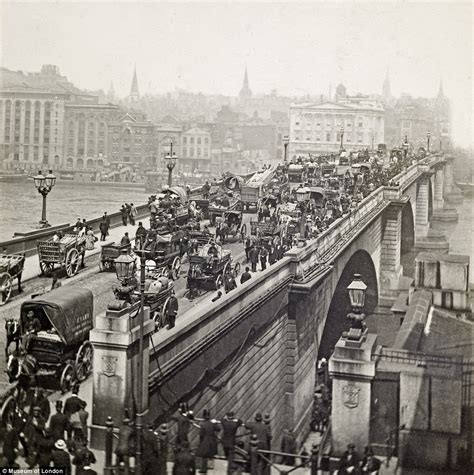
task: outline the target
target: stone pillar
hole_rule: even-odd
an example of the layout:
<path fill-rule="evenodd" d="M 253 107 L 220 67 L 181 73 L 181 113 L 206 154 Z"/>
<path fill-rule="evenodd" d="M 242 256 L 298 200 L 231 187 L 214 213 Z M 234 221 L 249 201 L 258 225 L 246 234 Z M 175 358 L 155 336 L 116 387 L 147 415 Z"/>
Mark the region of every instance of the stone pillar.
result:
<path fill-rule="evenodd" d="M 443 188 L 444 186 L 444 169 L 443 165 L 438 165 L 435 170 L 434 185 L 434 205 L 435 209 L 442 209 L 444 204 Z"/>
<path fill-rule="evenodd" d="M 371 359 L 376 346 L 377 335 L 368 334 L 363 342 L 359 342 L 340 338 L 329 361 L 329 372 L 333 379 L 332 398 L 332 412 L 331 416 L 333 453 L 338 456 L 342 455 L 349 443 L 354 443 L 357 451 L 362 454 L 365 446 L 369 445 L 369 436 L 371 401 L 371 383 L 375 375 L 375 362 Z"/>
<path fill-rule="evenodd" d="M 455 186 L 452 165 L 452 157 L 446 156 L 446 162 L 444 172 L 444 196 L 447 201 L 454 204 L 458 203 L 462 203 L 463 199 L 462 193 L 456 185 Z"/>
<path fill-rule="evenodd" d="M 140 357 L 142 361 L 143 389 L 142 407 L 145 413 L 148 409 L 149 342 L 150 335 L 154 330 L 155 326 L 153 321 L 149 318 L 149 308 L 145 306 L 144 325 L 144 338 L 143 355 L 138 355 L 139 337 L 139 303 L 119 311 L 109 310 L 96 317 L 96 324 L 90 335 L 90 340 L 94 347 L 94 363 L 93 386 L 91 446 L 102 450 L 105 442 L 106 422 L 110 415 L 117 425 L 123 421 L 125 408 L 129 408 L 133 417 L 134 397 L 137 393 L 138 383 L 137 365 Z"/>
<path fill-rule="evenodd" d="M 383 292 L 397 291 L 399 279 L 403 273 L 403 269 L 401 263 L 402 215 L 402 210 L 406 203 L 406 200 L 392 201 L 390 207 L 384 212 L 383 219 L 382 245 L 381 256 L 381 272 L 380 281 Z"/>
<path fill-rule="evenodd" d="M 417 239 L 427 236 L 429 225 L 429 199 L 430 201 L 429 191 L 430 177 L 432 173 L 426 166 L 427 169 L 420 177 L 417 183 L 416 206 L 416 211 L 415 222 Z"/>

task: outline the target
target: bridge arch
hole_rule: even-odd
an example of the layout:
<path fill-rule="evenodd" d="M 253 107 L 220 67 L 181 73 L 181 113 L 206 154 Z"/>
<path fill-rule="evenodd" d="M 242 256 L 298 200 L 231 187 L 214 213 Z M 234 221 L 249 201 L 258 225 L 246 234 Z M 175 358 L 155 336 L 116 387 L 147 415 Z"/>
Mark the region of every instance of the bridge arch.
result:
<path fill-rule="evenodd" d="M 411 201 L 408 201 L 406 205 L 402 208 L 401 225 L 401 255 L 400 257 L 412 251 L 415 241 L 415 224 L 414 213 Z"/>
<path fill-rule="evenodd" d="M 355 273 L 361 274 L 361 278 L 367 286 L 367 290 L 365 304 L 365 312 L 367 315 L 372 314 L 378 303 L 378 286 L 376 269 L 372 258 L 368 252 L 364 250 L 357 250 L 350 258 L 346 264 L 339 278 L 330 303 L 318 351 L 318 360 L 322 358 L 329 358 L 335 345 L 343 332 L 349 328 L 349 323 L 346 316 L 350 311 L 350 302 L 347 288 L 353 279 Z"/>

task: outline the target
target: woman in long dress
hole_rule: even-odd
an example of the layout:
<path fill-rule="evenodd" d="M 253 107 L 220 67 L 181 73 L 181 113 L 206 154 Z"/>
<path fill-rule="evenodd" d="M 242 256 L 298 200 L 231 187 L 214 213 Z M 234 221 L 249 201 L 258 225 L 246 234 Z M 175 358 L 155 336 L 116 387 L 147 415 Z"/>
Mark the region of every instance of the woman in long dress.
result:
<path fill-rule="evenodd" d="M 95 246 L 96 237 L 91 229 L 89 229 L 86 233 L 86 244 L 85 246 L 86 250 L 93 250 Z"/>

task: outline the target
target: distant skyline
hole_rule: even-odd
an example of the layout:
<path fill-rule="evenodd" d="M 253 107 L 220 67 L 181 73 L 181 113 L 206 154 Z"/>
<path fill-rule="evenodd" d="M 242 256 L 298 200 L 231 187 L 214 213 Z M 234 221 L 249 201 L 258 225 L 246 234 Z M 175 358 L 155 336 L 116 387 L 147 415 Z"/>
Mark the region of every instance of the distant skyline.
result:
<path fill-rule="evenodd" d="M 273 89 L 286 96 L 328 94 L 331 83 L 333 93 L 340 82 L 344 83 L 349 92 L 380 93 L 387 69 L 390 75 L 393 96 L 406 92 L 415 97 L 435 97 L 441 80 L 453 107 L 453 136 L 456 143 L 468 146 L 472 141 L 472 4 L 451 2 L 332 2 L 290 3 L 248 2 L 202 3 L 129 2 L 125 3 L 99 2 L 24 3 L 3 1 L 0 5 L 2 21 L 0 64 L 11 70 L 39 71 L 43 64 L 55 64 L 70 81 L 82 89 L 108 91 L 111 80 L 119 97 L 129 94 L 135 64 L 136 64 L 140 94 L 159 94 L 179 88 L 209 94 L 237 95 L 241 88 L 246 64 L 248 69 L 250 87 L 254 94 L 268 93 Z"/>

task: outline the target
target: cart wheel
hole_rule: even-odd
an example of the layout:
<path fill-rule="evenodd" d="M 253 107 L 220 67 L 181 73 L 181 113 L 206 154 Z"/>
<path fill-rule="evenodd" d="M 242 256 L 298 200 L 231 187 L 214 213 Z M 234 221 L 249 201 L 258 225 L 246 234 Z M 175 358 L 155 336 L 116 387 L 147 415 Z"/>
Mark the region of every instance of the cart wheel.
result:
<path fill-rule="evenodd" d="M 243 242 L 245 239 L 247 232 L 247 227 L 245 223 L 241 226 L 240 234 L 241 236 L 241 241 Z"/>
<path fill-rule="evenodd" d="M 170 297 L 167 297 L 161 309 L 158 313 L 157 317 L 156 317 L 159 322 L 157 329 L 162 328 L 164 328 L 167 324 L 167 312 L 170 302 Z"/>
<path fill-rule="evenodd" d="M 10 276 L 8 272 L 5 272 L 0 274 L 0 306 L 1 306 L 5 305 L 8 301 L 11 295 L 12 287 L 12 277 Z"/>
<path fill-rule="evenodd" d="M 60 382 L 60 389 L 62 394 L 63 394 L 69 391 L 72 387 L 74 379 L 74 369 L 72 365 L 73 364 L 67 363 L 63 369 L 61 373 Z"/>
<path fill-rule="evenodd" d="M 175 258 L 173 261 L 171 269 L 171 273 L 173 280 L 177 280 L 179 278 L 181 266 L 181 260 L 179 257 L 175 257 Z"/>
<path fill-rule="evenodd" d="M 158 276 L 161 277 L 165 277 L 169 278 L 169 271 L 167 267 L 165 265 L 158 270 Z"/>
<path fill-rule="evenodd" d="M 240 274 L 241 268 L 241 264 L 237 262 L 234 267 L 233 270 L 233 274 L 234 278 L 238 278 L 236 277 Z"/>
<path fill-rule="evenodd" d="M 49 277 L 53 271 L 54 267 L 54 265 L 53 263 L 45 262 L 41 262 L 40 260 L 40 267 L 41 275 L 43 275 Z"/>
<path fill-rule="evenodd" d="M 13 395 L 10 395 L 4 402 L 1 407 L 0 412 L 0 416 L 1 426 L 5 427 L 7 423 L 14 425 L 15 415 L 17 407 L 17 403 Z"/>
<path fill-rule="evenodd" d="M 221 274 L 219 274 L 216 278 L 215 283 L 216 289 L 214 290 L 218 290 L 223 284 L 223 278 Z"/>
<path fill-rule="evenodd" d="M 75 374 L 78 381 L 81 382 L 85 380 L 92 370 L 93 360 L 93 348 L 90 342 L 86 341 L 81 346 L 76 356 L 75 363 Z"/>
<path fill-rule="evenodd" d="M 74 248 L 69 250 L 67 254 L 65 263 L 67 276 L 70 277 L 74 275 L 78 272 L 80 264 L 79 254 L 77 250 Z"/>

